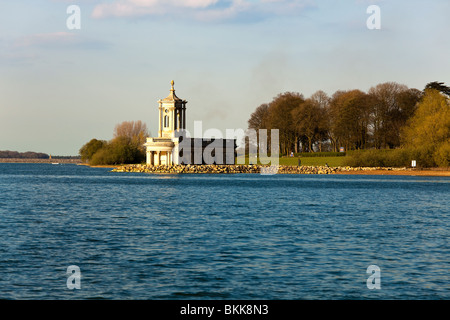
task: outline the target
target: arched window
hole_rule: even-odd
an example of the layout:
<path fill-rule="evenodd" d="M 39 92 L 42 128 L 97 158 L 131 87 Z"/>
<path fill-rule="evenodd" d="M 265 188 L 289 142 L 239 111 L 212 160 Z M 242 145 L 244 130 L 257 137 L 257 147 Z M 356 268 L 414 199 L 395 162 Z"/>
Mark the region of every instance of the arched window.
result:
<path fill-rule="evenodd" d="M 165 128 L 169 127 L 169 116 L 165 115 L 164 118 L 164 127 L 167 127 Z"/>

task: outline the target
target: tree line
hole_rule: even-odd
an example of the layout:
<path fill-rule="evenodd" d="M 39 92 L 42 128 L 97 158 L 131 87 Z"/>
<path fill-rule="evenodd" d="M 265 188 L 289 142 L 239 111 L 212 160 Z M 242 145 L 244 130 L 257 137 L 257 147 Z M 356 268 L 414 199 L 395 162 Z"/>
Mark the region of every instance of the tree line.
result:
<path fill-rule="evenodd" d="M 0 158 L 19 159 L 49 159 L 49 155 L 44 153 L 34 152 L 29 151 L 27 152 L 23 152 L 4 150 L 6 151 L 0 151 Z"/>
<path fill-rule="evenodd" d="M 422 91 L 393 82 L 387 82 L 372 87 L 366 92 L 357 89 L 351 90 L 339 90 L 331 96 L 320 90 L 306 98 L 298 92 L 288 92 L 277 95 L 271 102 L 262 104 L 252 113 L 248 121 L 248 129 L 279 129 L 280 153 L 287 155 L 293 152 L 324 152 L 328 151 L 339 152 L 341 147 L 354 154 L 348 165 L 358 166 L 365 165 L 407 165 L 413 158 L 418 160 L 421 166 L 449 166 L 450 158 L 450 89 L 441 82 L 429 82 Z M 149 135 L 146 125 L 140 121 L 125 121 L 115 126 L 112 140 L 108 141 L 104 140 L 92 139 L 78 150 L 82 161 L 95 165 L 112 165 L 130 163 L 140 163 L 146 160 L 144 143 Z M 379 150 L 391 150 L 396 152 L 373 152 Z"/>
<path fill-rule="evenodd" d="M 80 148 L 79 153 L 83 162 L 86 162 L 92 165 L 114 165 L 121 164 L 140 163 L 145 160 L 145 149 L 144 144 L 149 134 L 146 124 L 139 120 L 137 121 L 125 121 L 115 126 L 113 134 L 113 138 L 109 141 L 104 140 L 92 139 Z"/>
<path fill-rule="evenodd" d="M 262 104 L 251 114 L 248 123 L 248 129 L 279 129 L 280 154 L 303 152 L 339 151 L 342 146 L 345 150 L 392 149 L 400 148 L 417 151 L 421 149 L 422 158 L 428 157 L 435 160 L 428 161 L 428 165 L 448 165 L 450 130 L 450 122 L 449 103 L 450 89 L 441 82 L 429 82 L 422 91 L 393 82 L 385 82 L 372 87 L 366 92 L 357 89 L 351 90 L 339 90 L 331 96 L 320 90 L 306 98 L 299 92 L 287 92 L 277 95 L 271 102 Z"/>

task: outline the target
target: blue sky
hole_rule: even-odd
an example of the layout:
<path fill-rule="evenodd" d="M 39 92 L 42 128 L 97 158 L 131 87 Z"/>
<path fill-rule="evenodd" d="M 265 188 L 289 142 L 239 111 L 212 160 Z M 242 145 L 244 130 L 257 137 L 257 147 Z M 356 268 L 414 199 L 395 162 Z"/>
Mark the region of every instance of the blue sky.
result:
<path fill-rule="evenodd" d="M 446 0 L 417 1 L 315 0 L 116 0 L 108 1 L 86 0 L 73 1 L 65 0 L 1 0 L 0 5 L 0 150 L 35 151 L 58 155 L 76 155 L 80 147 L 92 138 L 111 140 L 114 126 L 122 121 L 143 120 L 155 136 L 157 132 L 157 100 L 169 95 L 170 81 L 174 79 L 177 96 L 187 100 L 187 129 L 193 133 L 193 121 L 203 121 L 203 129 L 216 128 L 225 133 L 225 129 L 246 128 L 249 116 L 260 104 L 268 102 L 279 93 L 293 91 L 309 96 L 319 89 L 331 95 L 337 90 L 358 89 L 365 91 L 379 83 L 394 81 L 420 90 L 430 81 L 442 81 L 450 85 L 450 41 L 448 41 L 450 2 Z M 381 30 L 369 30 L 366 25 L 368 5 L 377 4 L 381 10 Z M 69 5 L 78 5 L 81 11 L 81 29 L 69 30 L 65 24 L 69 16 L 66 12 Z"/>

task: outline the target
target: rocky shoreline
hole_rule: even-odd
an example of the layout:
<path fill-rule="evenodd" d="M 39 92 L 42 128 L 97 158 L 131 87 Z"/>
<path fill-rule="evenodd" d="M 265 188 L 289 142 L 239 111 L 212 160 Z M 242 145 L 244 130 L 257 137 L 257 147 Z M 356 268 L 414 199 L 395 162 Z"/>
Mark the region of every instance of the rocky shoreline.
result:
<path fill-rule="evenodd" d="M 410 171 L 413 169 L 407 168 L 392 168 L 370 167 L 338 167 L 316 166 L 289 166 L 281 165 L 272 167 L 265 165 L 169 165 L 157 165 L 159 166 L 135 164 L 136 165 L 124 165 L 116 167 L 111 171 L 116 172 L 129 172 L 152 173 L 177 174 L 188 173 L 222 174 L 256 173 L 275 174 L 325 174 L 346 173 L 360 171 L 366 172 L 369 171 L 378 171 L 382 170 L 389 171 Z"/>

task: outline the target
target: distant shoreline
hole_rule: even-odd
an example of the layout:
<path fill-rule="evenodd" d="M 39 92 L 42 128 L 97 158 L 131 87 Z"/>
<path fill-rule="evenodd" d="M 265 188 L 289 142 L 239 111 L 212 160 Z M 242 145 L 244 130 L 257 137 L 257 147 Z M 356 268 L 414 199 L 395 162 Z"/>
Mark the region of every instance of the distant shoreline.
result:
<path fill-rule="evenodd" d="M 0 163 L 43 163 L 43 164 L 48 163 L 52 163 L 73 164 L 81 164 L 81 160 L 79 159 L 60 159 L 56 158 L 52 159 L 33 159 L 13 158 L 0 158 Z"/>

